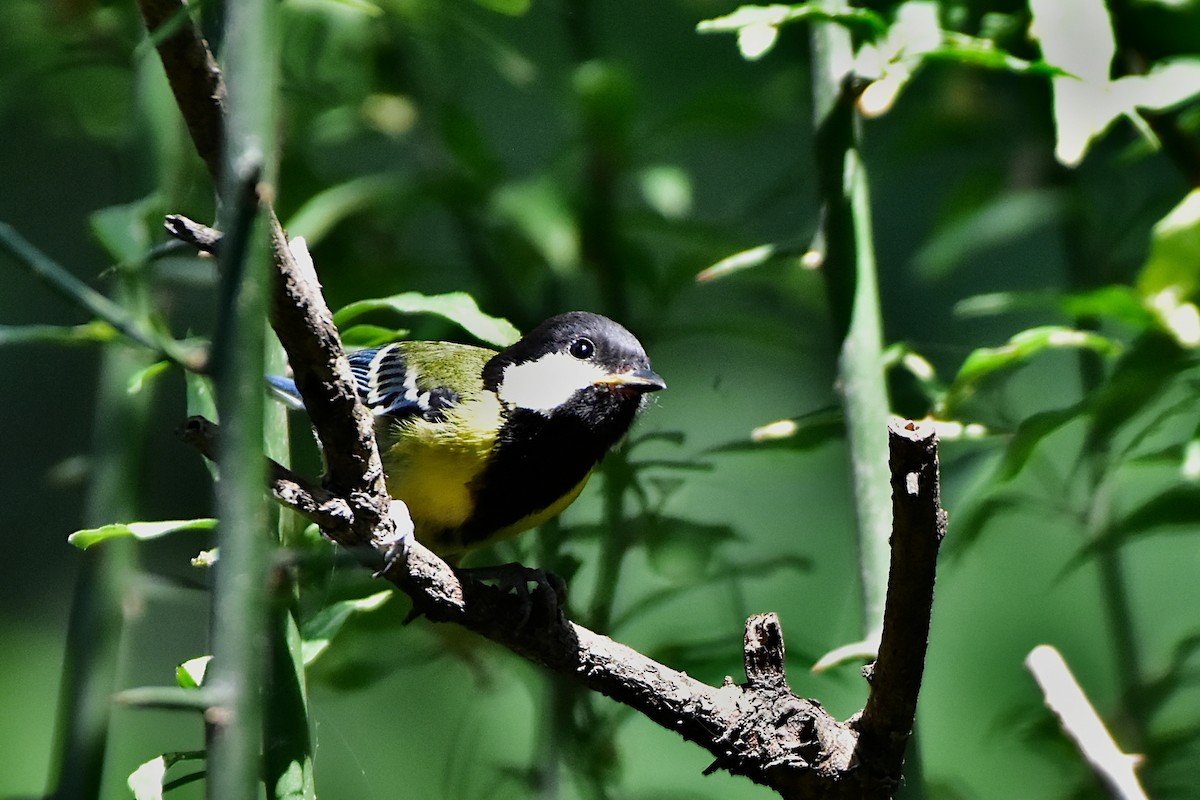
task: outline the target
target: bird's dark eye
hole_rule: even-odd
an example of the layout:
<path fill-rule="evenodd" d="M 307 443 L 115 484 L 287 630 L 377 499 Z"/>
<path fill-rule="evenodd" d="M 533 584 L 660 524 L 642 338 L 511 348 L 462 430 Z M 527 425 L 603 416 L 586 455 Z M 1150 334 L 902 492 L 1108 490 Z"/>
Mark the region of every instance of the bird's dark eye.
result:
<path fill-rule="evenodd" d="M 574 341 L 570 346 L 568 352 L 574 357 L 581 360 L 585 360 L 589 358 L 594 354 L 595 348 L 594 342 L 585 336 Z"/>

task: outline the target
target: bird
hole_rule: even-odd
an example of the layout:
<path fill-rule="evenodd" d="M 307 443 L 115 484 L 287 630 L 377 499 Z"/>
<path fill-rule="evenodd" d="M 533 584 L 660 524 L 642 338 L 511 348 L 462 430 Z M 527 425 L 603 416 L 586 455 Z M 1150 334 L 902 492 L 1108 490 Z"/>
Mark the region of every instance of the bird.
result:
<path fill-rule="evenodd" d="M 348 356 L 361 402 L 372 412 L 389 494 L 407 505 L 415 538 L 453 566 L 470 552 L 537 526 L 558 515 L 578 497 L 602 457 L 625 436 L 652 393 L 666 388 L 639 340 L 619 323 L 598 314 L 573 310 L 547 319 L 513 344 L 500 351 L 452 342 L 402 341 L 352 352 Z M 292 380 L 271 375 L 271 387 L 295 405 L 303 402 Z"/>

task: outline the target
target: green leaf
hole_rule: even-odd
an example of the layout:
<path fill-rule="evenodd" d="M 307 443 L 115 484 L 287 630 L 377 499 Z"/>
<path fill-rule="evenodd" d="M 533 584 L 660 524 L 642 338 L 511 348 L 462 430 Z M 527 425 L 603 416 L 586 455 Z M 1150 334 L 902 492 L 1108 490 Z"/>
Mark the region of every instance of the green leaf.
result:
<path fill-rule="evenodd" d="M 743 5 L 728 15 L 699 22 L 696 27 L 697 33 L 733 33 L 737 35 L 739 49 L 746 60 L 758 60 L 774 46 L 780 26 L 794 22 L 805 21 L 829 22 L 842 25 L 853 32 L 870 40 L 884 36 L 888 30 L 888 23 L 876 13 L 867 9 L 854 8 L 841 12 L 829 12 L 820 1 L 793 5 L 776 4 L 767 6 Z"/>
<path fill-rule="evenodd" d="M 130 537 L 143 541 L 155 539 L 178 532 L 201 530 L 211 530 L 215 527 L 217 520 L 210 518 L 201 519 L 122 523 L 112 524 L 92 529 L 86 529 L 74 532 L 68 538 L 69 543 L 81 549 L 86 549 L 100 542 L 115 538 Z"/>
<path fill-rule="evenodd" d="M 708 566 L 722 543 L 735 539 L 736 534 L 731 526 L 707 524 L 678 518 L 659 519 L 651 526 L 645 540 L 649 566 L 657 573 L 676 583 L 687 583 L 708 572 Z"/>
<path fill-rule="evenodd" d="M 322 0 L 320 1 L 337 8 L 344 9 L 371 17 L 381 16 L 386 12 L 377 5 L 367 0 Z"/>
<path fill-rule="evenodd" d="M 138 371 L 129 379 L 126 390 L 128 394 L 132 396 L 141 392 L 156 378 L 169 370 L 172 363 L 164 360 L 153 363 Z"/>
<path fill-rule="evenodd" d="M 502 186 L 493 196 L 493 209 L 497 215 L 512 224 L 534 247 L 550 267 L 561 276 L 578 272 L 581 255 L 580 232 L 560 183 L 547 175 L 531 179 Z"/>
<path fill-rule="evenodd" d="M 360 348 L 377 347 L 406 338 L 411 334 L 410 330 L 403 328 L 395 328 L 366 324 L 358 324 L 350 327 L 341 332 L 342 344 L 346 347 Z"/>
<path fill-rule="evenodd" d="M 178 685 L 182 688 L 187 689 L 200 688 L 203 684 L 208 664 L 211 660 L 212 655 L 205 655 L 185 661 L 176 668 L 176 677 Z"/>
<path fill-rule="evenodd" d="M 1122 285 L 1110 285 L 1087 291 L 1074 293 L 1042 292 L 999 292 L 972 296 L 955 303 L 954 313 L 963 318 L 990 316 L 1028 311 L 1043 312 L 1058 310 L 1068 319 L 1074 321 L 1086 319 L 1104 320 L 1127 325 L 1139 334 L 1158 325 L 1158 318 L 1146 305 L 1141 295 L 1131 287 Z"/>
<path fill-rule="evenodd" d="M 134 796 L 135 800 L 163 800 L 164 791 L 167 787 L 165 780 L 166 772 L 171 766 L 184 761 L 205 759 L 204 751 L 186 751 L 184 752 L 166 753 L 142 764 L 128 777 L 127 784 Z M 174 785 L 179 785 L 202 776 L 202 772 L 171 783 Z"/>
<path fill-rule="evenodd" d="M 1082 403 L 1065 408 L 1051 410 L 1037 413 L 1021 421 L 1016 431 L 1009 441 L 997 472 L 998 481 L 1008 481 L 1017 476 L 1027 464 L 1033 453 L 1042 440 L 1072 421 L 1081 417 L 1086 412 L 1086 405 Z"/>
<path fill-rule="evenodd" d="M 193 416 L 198 415 L 219 423 L 211 379 L 207 376 L 192 372 L 186 372 L 185 377 L 187 400 L 186 406 L 188 415 Z"/>
<path fill-rule="evenodd" d="M 520 16 L 525 14 L 531 6 L 531 0 L 474 0 L 479 5 L 493 11 L 510 16 Z"/>
<path fill-rule="evenodd" d="M 691 177 L 685 170 L 678 166 L 669 164 L 660 164 L 645 168 L 638 175 L 640 191 L 644 201 L 659 214 L 667 219 L 676 220 L 684 218 L 690 213 L 693 205 L 693 189 Z"/>
<path fill-rule="evenodd" d="M 699 283 L 725 277 L 734 273 L 761 266 L 776 260 L 792 257 L 800 258 L 808 255 L 811 249 L 807 243 L 795 242 L 769 243 L 738 252 L 724 258 L 700 272 L 695 278 Z"/>
<path fill-rule="evenodd" d="M 1159 397 L 1162 392 L 1181 372 L 1195 364 L 1190 352 L 1183 349 L 1175 339 L 1161 331 L 1151 330 L 1137 339 L 1118 361 L 1111 376 L 1087 401 L 1092 419 L 1092 435 L 1102 439 L 1110 437 L 1117 429 Z"/>
<path fill-rule="evenodd" d="M 932 279 L 944 278 L 960 266 L 970 264 L 976 254 L 989 252 L 1004 244 L 1029 236 L 1034 231 L 1057 224 L 1063 213 L 1064 199 L 1060 191 L 1047 189 L 1002 192 L 971 211 L 957 215 L 953 221 L 938 228 L 915 256 L 916 266 L 922 276 Z"/>
<path fill-rule="evenodd" d="M 108 343 L 119 338 L 120 334 L 113 326 L 103 321 L 95 320 L 86 324 L 73 326 L 37 325 L 0 325 L 0 346 L 39 343 L 70 345 Z"/>
<path fill-rule="evenodd" d="M 289 237 L 303 237 L 310 247 L 321 241 L 341 221 L 370 207 L 382 199 L 396 195 L 407 189 L 401 177 L 390 175 L 369 175 L 345 182 L 326 189 L 310 197 L 288 220 L 286 227 Z"/>
<path fill-rule="evenodd" d="M 1194 189 L 1153 227 L 1149 256 L 1137 279 L 1137 288 L 1144 296 L 1153 296 L 1167 290 L 1174 290 L 1182 298 L 1194 296 L 1200 284 L 1200 189 Z"/>
<path fill-rule="evenodd" d="M 1200 484 L 1186 483 L 1172 486 L 1159 494 L 1152 497 L 1122 517 L 1118 524 L 1113 527 L 1112 535 L 1117 538 L 1146 533 L 1160 529 L 1185 527 L 1193 533 L 1200 523 Z"/>
<path fill-rule="evenodd" d="M 810 450 L 829 442 L 841 439 L 845 434 L 842 410 L 835 408 L 818 410 L 802 416 L 774 421 L 754 428 L 747 439 L 715 447 L 708 451 L 712 453 L 758 451 L 766 449 Z"/>
<path fill-rule="evenodd" d="M 1029 61 L 1015 56 L 998 46 L 991 40 L 943 30 L 944 44 L 922 54 L 923 59 L 929 61 L 949 61 L 975 67 L 1009 72 L 1018 75 L 1038 75 L 1048 77 L 1053 77 L 1066 74 L 1064 70 L 1041 60 Z"/>
<path fill-rule="evenodd" d="M 431 314 L 443 317 L 457 324 L 479 340 L 498 347 L 505 347 L 520 338 L 519 332 L 506 320 L 488 315 L 481 311 L 473 298 L 466 293 L 458 292 L 436 295 L 427 295 L 415 292 L 409 292 L 389 297 L 356 301 L 344 307 L 335 314 L 335 323 L 340 327 L 345 327 L 366 314 L 384 311 L 390 311 L 401 314 Z"/>
<path fill-rule="evenodd" d="M 1076 320 L 1091 318 L 1123 323 L 1140 333 L 1156 325 L 1156 317 L 1146 306 L 1138 292 L 1129 286 L 1119 285 L 1110 285 L 1086 292 L 1068 294 L 1061 297 L 1058 304 L 1069 319 Z"/>
<path fill-rule="evenodd" d="M 151 217 L 157 219 L 156 228 L 161 222 L 161 204 L 158 196 L 153 195 L 127 204 L 107 207 L 92 213 L 89 218 L 92 233 L 113 259 L 119 263 L 135 263 L 144 259 L 151 247 L 151 229 L 149 221 Z"/>
<path fill-rule="evenodd" d="M 1041 326 L 1022 331 L 1013 336 L 1006 345 L 994 348 L 979 348 L 968 355 L 949 389 L 943 402 L 943 414 L 955 408 L 974 393 L 982 381 L 1001 372 L 1022 366 L 1035 356 L 1047 350 L 1056 349 L 1089 349 L 1105 355 L 1113 355 L 1121 349 L 1117 342 L 1096 333 L 1060 326 Z"/>
<path fill-rule="evenodd" d="M 336 602 L 322 609 L 301 626 L 303 662 L 307 668 L 323 653 L 327 650 L 333 637 L 339 632 L 352 615 L 376 610 L 384 604 L 393 594 L 389 589 L 365 597 Z"/>

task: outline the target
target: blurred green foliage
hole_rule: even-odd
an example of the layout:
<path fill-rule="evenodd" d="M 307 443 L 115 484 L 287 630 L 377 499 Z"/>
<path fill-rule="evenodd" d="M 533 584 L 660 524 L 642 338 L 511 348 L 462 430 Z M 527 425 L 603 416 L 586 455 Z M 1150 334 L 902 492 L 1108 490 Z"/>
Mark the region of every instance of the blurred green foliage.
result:
<path fill-rule="evenodd" d="M 557 522 L 494 555 L 547 564 L 569 579 L 573 615 L 709 683 L 740 674 L 741 623 L 750 612 L 780 611 L 790 647 L 792 687 L 846 717 L 866 694 L 855 664 L 814 676 L 809 664 L 862 634 L 848 463 L 832 390 L 835 350 L 819 274 L 805 257 L 816 225 L 806 25 L 846 24 L 855 37 L 857 73 L 873 82 L 862 98 L 893 408 L 944 419 L 944 501 L 951 515 L 919 716 L 922 778 L 913 795 L 980 798 L 1103 796 L 1021 665 L 1037 643 L 1059 647 L 1125 751 L 1146 754 L 1141 777 L 1154 798 L 1192 798 L 1200 746 L 1194 539 L 1200 520 L 1200 412 L 1197 407 L 1200 119 L 1195 103 L 1200 3 L 1147 0 L 872 2 L 830 22 L 816 6 L 745 8 L 703 0 L 658 3 L 494 0 L 282 0 L 282 157 L 276 205 L 290 233 L 306 236 L 330 302 L 361 345 L 397 335 L 498 341 L 518 330 L 570 307 L 608 312 L 639 334 L 669 386 L 584 497 Z M 119 542 L 72 548 L 66 535 L 84 527 L 136 542 L 137 568 L 122 588 L 117 688 L 172 684 L 178 665 L 208 653 L 207 571 L 190 560 L 212 544 L 205 528 L 158 538 L 165 528 L 103 525 L 210 516 L 210 480 L 198 458 L 170 435 L 205 386 L 154 362 L 122 372 L 122 386 L 151 410 L 123 475 L 137 502 L 133 518 L 99 519 L 87 486 L 103 472 L 113 420 L 98 392 L 100 355 L 133 347 L 5 257 L 0 306 L 0 368 L 7 377 L 0 482 L 10 510 L 0 600 L 0 797 L 34 797 L 54 787 L 55 718 L 69 598 L 90 557 Z M 589 696 L 456 629 L 400 622 L 408 608 L 315 536 L 296 538 L 318 793 L 326 797 L 765 798 L 767 791 L 722 774 L 701 778 L 708 756 L 606 699 Z M 0 218 L 89 285 L 119 300 L 156 337 L 202 341 L 214 330 L 213 264 L 160 246 L 164 212 L 212 220 L 211 187 L 186 137 L 133 4 L 100 0 L 9 0 L 0 34 Z M 202 725 L 190 716 L 118 706 L 112 718 L 102 797 L 128 797 L 127 776 L 165 753 L 168 781 L 194 772 Z M 319 469 L 311 447 L 297 446 L 301 469 Z M 484 325 L 474 330 L 450 322 L 463 312 Z M 200 797 L 198 782 L 166 796 Z"/>

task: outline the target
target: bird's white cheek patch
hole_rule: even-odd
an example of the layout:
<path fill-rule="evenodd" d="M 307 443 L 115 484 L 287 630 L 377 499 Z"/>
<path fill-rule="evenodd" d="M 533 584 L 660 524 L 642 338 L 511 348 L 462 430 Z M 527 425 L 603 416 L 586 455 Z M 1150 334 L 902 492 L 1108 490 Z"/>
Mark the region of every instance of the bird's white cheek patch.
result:
<path fill-rule="evenodd" d="M 552 353 L 533 361 L 506 367 L 498 393 L 501 400 L 516 406 L 548 415 L 555 409 L 567 402 L 575 392 L 588 387 L 607 374 L 606 370 L 590 362 L 579 360 L 566 353 Z"/>

